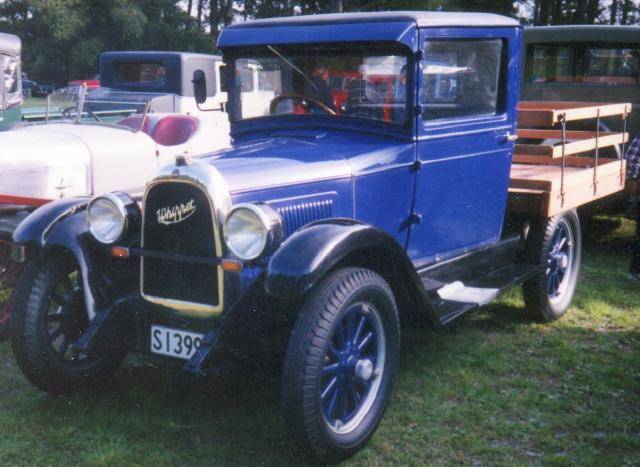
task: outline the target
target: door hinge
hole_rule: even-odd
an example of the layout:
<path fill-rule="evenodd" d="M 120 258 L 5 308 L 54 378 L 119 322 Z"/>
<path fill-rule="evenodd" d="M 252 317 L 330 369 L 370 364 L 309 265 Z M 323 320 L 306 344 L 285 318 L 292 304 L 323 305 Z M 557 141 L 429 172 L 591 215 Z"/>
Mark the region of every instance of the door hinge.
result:
<path fill-rule="evenodd" d="M 423 162 L 419 160 L 415 160 L 412 164 L 411 166 L 411 170 L 415 172 L 417 172 L 421 170 L 423 165 Z"/>
<path fill-rule="evenodd" d="M 415 60 L 419 61 L 423 59 L 424 57 L 424 55 L 423 50 L 418 50 L 414 52 L 414 56 Z"/>
<path fill-rule="evenodd" d="M 414 106 L 414 116 L 421 116 L 423 112 L 423 106 L 419 104 Z"/>
<path fill-rule="evenodd" d="M 412 213 L 406 220 L 402 222 L 399 229 L 400 231 L 404 230 L 408 228 L 412 225 L 417 225 L 421 224 L 422 220 L 422 215 L 416 213 Z"/>

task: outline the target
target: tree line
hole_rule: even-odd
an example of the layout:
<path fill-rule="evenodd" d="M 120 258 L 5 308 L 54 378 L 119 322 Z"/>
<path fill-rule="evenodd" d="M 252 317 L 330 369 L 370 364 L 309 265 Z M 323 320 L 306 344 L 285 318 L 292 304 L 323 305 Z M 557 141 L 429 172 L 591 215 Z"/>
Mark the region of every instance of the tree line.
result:
<path fill-rule="evenodd" d="M 420 10 L 490 12 L 516 17 L 526 24 L 538 25 L 557 24 L 637 24 L 640 11 L 636 0 L 372 0 L 175 0 L 0 0 L 0 31 L 17 34 L 23 40 L 23 68 L 33 79 L 50 82 L 60 86 L 72 79 L 88 78 L 96 73 L 99 54 L 106 50 L 173 50 L 211 53 L 215 51 L 215 41 L 223 27 L 237 21 L 255 18 L 343 11 Z"/>

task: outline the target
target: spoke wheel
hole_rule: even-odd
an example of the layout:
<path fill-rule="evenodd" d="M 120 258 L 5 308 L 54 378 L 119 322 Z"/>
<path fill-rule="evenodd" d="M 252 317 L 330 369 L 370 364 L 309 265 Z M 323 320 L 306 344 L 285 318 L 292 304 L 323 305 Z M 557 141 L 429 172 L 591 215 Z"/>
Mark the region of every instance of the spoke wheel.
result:
<path fill-rule="evenodd" d="M 325 357 L 321 387 L 322 410 L 328 427 L 337 433 L 347 433 L 356 428 L 369 409 L 378 392 L 385 361 L 385 347 L 384 330 L 379 312 L 372 303 L 357 303 L 350 307 L 336 324 Z"/>
<path fill-rule="evenodd" d="M 557 302 L 561 300 L 566 292 L 570 282 L 574 251 L 574 241 L 572 232 L 567 220 L 563 218 L 559 221 L 557 225 L 551 241 L 550 250 L 547 256 L 546 280 L 547 292 L 549 299 L 553 302 Z"/>
<path fill-rule="evenodd" d="M 525 261 L 533 265 L 539 265 L 539 272 L 523 284 L 523 295 L 528 310 L 537 318 L 544 321 L 548 321 L 556 319 L 563 315 L 569 307 L 574 294 L 578 279 L 581 260 L 581 233 L 577 212 L 569 211 L 544 221 L 533 225 L 526 241 L 524 256 Z"/>
<path fill-rule="evenodd" d="M 374 433 L 384 413 L 390 397 L 397 367 L 400 340 L 398 314 L 393 293 L 384 279 L 372 271 L 359 268 L 344 268 L 332 273 L 313 289 L 300 312 L 288 347 L 283 374 L 283 406 L 288 428 L 303 449 L 322 462 L 337 462 L 348 457 L 365 445 Z"/>
<path fill-rule="evenodd" d="M 69 394 L 80 390 L 101 387 L 117 370 L 126 354 L 126 350 L 116 345 L 105 354 L 91 354 L 74 350 L 73 344 L 86 330 L 90 323 L 86 311 L 82 278 L 75 259 L 67 254 L 47 251 L 44 255 L 31 261 L 19 280 L 12 299 L 12 349 L 17 362 L 24 375 L 37 387 L 52 394 Z"/>
<path fill-rule="evenodd" d="M 72 271 L 62 277 L 51 293 L 46 312 L 44 322 L 47 339 L 53 355 L 66 365 L 79 366 L 91 363 L 91 358 L 88 354 L 75 351 L 70 346 L 80 337 L 89 324 L 84 307 L 84 301 L 83 290 L 78 271 Z"/>

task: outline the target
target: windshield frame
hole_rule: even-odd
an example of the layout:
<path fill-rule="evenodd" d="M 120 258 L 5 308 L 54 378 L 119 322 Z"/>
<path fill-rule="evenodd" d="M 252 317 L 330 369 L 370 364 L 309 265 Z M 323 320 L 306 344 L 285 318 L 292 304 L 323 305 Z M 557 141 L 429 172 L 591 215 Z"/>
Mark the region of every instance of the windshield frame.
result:
<path fill-rule="evenodd" d="M 405 120 L 403 124 L 381 120 L 361 118 L 345 115 L 336 116 L 315 114 L 294 114 L 268 115 L 243 119 L 238 117 L 238 111 L 241 107 L 241 93 L 237 92 L 235 69 L 237 60 L 264 57 L 274 57 L 273 53 L 269 53 L 267 45 L 251 47 L 226 48 L 223 58 L 226 69 L 226 77 L 228 85 L 228 95 L 227 110 L 229 114 L 232 136 L 259 130 L 269 130 L 288 129 L 292 127 L 302 127 L 317 126 L 326 128 L 345 129 L 395 136 L 406 137 L 413 136 L 415 125 L 415 113 L 414 104 L 416 97 L 416 68 L 419 61 L 414 52 L 404 44 L 397 42 L 345 42 L 339 43 L 329 42 L 325 43 L 277 44 L 273 46 L 286 57 L 290 57 L 292 51 L 302 53 L 311 49 L 327 48 L 328 50 L 342 48 L 347 52 L 349 48 L 361 47 L 367 51 L 367 55 L 398 55 L 406 58 L 407 73 L 406 84 Z"/>
<path fill-rule="evenodd" d="M 26 119 L 34 123 L 39 122 L 46 124 L 75 124 L 111 127 L 139 131 L 128 126 L 120 125 L 116 122 L 133 115 L 145 115 L 151 112 L 173 113 L 176 105 L 176 95 L 171 93 L 159 93 L 124 91 L 110 88 L 86 89 L 82 86 L 70 86 L 58 89 L 47 97 L 47 101 L 43 109 L 35 108 L 32 113 L 28 107 L 25 112 Z M 167 106 L 167 109 L 149 107 L 154 99 L 162 99 L 155 104 Z M 88 104 L 104 105 L 105 109 L 99 110 L 88 108 Z M 125 100 L 128 95 L 137 97 L 129 101 Z M 110 91 L 114 96 L 113 100 L 108 99 Z M 111 109 L 107 108 L 111 105 L 118 106 Z M 69 99 L 68 105 L 64 105 L 67 98 Z M 102 118 L 97 120 L 94 115 Z"/>

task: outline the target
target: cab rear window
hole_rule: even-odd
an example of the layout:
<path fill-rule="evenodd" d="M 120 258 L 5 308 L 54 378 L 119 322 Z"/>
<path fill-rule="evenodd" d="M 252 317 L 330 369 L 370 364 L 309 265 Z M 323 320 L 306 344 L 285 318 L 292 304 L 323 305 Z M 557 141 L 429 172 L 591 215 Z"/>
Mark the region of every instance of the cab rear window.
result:
<path fill-rule="evenodd" d="M 158 84 L 164 84 L 166 76 L 166 68 L 163 62 L 131 62 L 116 63 L 114 67 L 116 79 L 119 82 L 131 83 Z"/>

